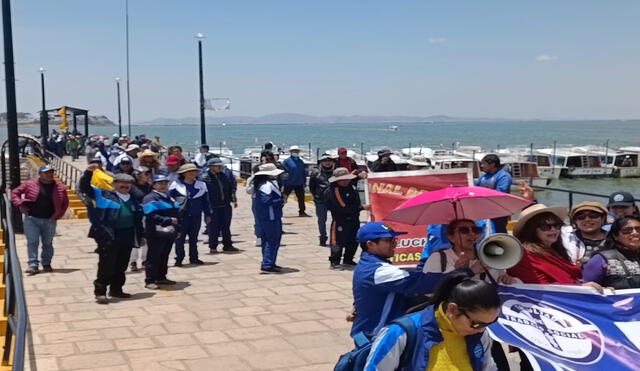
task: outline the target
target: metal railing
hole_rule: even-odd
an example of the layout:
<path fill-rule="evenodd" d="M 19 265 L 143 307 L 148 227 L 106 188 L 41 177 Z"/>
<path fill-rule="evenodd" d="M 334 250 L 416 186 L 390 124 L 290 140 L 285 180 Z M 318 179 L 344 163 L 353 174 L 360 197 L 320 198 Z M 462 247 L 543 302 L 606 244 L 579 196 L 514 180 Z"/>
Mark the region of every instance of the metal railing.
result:
<path fill-rule="evenodd" d="M 572 190 L 559 188 L 550 187 L 542 186 L 530 186 L 535 190 L 541 190 L 559 192 L 566 193 L 568 197 L 568 207 L 570 210 L 574 203 L 574 195 L 588 196 L 593 197 L 609 199 L 610 195 L 601 194 L 586 192 Z M 634 199 L 635 202 L 640 202 L 640 199 Z"/>
<path fill-rule="evenodd" d="M 1 201 L 1 221 L 4 234 L 2 235 L 5 245 L 5 257 L 3 281 L 5 285 L 5 296 L 4 315 L 7 319 L 4 347 L 2 357 L 2 365 L 7 365 L 12 364 L 12 370 L 16 370 L 20 371 L 24 370 L 26 337 L 27 333 L 28 317 L 26 301 L 19 259 L 17 255 L 14 230 L 11 220 L 12 206 L 7 194 L 3 194 Z"/>
<path fill-rule="evenodd" d="M 61 158 L 52 152 L 48 151 L 45 151 L 45 159 L 54 167 L 56 174 L 61 180 L 65 185 L 72 189 L 75 189 L 81 176 L 83 175 L 83 170 L 76 167 L 70 163 Z"/>

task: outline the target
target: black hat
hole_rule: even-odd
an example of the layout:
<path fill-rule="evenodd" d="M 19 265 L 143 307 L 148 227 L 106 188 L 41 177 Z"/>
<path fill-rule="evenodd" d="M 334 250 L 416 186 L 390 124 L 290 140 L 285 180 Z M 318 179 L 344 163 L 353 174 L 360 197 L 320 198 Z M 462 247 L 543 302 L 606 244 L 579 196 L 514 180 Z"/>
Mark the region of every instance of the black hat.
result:
<path fill-rule="evenodd" d="M 607 207 L 618 206 L 633 206 L 635 202 L 633 197 L 631 193 L 622 191 L 611 193 Z"/>

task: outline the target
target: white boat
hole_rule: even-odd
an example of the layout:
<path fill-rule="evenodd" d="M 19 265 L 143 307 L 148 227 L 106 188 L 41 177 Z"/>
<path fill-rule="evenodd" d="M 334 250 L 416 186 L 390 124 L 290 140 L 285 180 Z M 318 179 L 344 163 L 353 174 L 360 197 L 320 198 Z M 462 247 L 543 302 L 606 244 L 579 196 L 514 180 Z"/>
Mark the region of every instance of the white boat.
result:
<path fill-rule="evenodd" d="M 625 150 L 623 149 L 617 150 L 605 147 L 588 146 L 586 147 L 590 152 L 599 154 L 602 162 L 604 166 L 613 169 L 612 176 L 619 178 L 627 178 L 640 177 L 640 166 L 639 162 L 640 148 L 637 148 L 638 152 L 631 150 Z"/>
<path fill-rule="evenodd" d="M 399 127 L 400 126 L 394 125 L 389 125 L 391 126 L 387 126 L 389 127 L 384 130 L 386 131 L 398 131 Z"/>
<path fill-rule="evenodd" d="M 534 151 L 534 154 L 542 154 L 550 156 L 555 156 L 555 164 L 561 167 L 560 176 L 568 178 L 595 178 L 608 177 L 612 176 L 613 168 L 609 167 L 603 165 L 600 155 L 589 151 L 586 147 L 564 147 L 555 149 L 551 148 L 545 148 Z"/>

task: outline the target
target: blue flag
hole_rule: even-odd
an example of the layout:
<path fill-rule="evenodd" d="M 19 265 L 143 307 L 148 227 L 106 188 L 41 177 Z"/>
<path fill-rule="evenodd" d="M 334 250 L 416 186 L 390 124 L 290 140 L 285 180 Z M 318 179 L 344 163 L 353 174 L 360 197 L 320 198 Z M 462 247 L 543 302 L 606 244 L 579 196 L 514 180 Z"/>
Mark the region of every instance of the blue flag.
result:
<path fill-rule="evenodd" d="M 636 370 L 640 368 L 638 361 L 640 357 L 640 290 L 619 290 L 613 295 L 604 295 L 594 294 L 591 288 L 578 286 L 542 285 L 523 285 L 500 286 L 500 295 L 502 303 L 500 319 L 489 328 L 493 337 L 502 342 L 510 344 L 526 352 L 535 370 L 536 361 L 541 370 Z"/>

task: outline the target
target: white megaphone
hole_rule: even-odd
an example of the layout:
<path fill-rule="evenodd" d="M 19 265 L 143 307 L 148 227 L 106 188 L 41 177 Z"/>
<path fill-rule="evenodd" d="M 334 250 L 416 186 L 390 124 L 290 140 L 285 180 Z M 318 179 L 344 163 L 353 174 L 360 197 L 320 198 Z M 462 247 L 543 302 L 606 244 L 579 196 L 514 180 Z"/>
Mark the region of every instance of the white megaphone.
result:
<path fill-rule="evenodd" d="M 517 238 L 505 233 L 500 233 L 491 235 L 480 242 L 476 247 L 476 254 L 479 260 L 488 267 L 499 270 L 503 269 L 507 269 L 512 267 L 519 263 L 523 256 L 524 252 L 522 245 Z"/>

